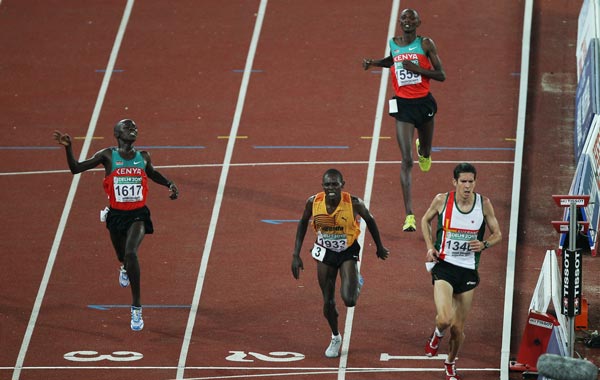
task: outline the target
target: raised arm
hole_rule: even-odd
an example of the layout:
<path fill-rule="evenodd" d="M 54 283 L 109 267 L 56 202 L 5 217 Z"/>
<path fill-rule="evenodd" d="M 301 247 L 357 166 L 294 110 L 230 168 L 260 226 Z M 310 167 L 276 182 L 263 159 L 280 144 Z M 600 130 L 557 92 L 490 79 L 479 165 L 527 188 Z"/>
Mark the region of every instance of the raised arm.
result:
<path fill-rule="evenodd" d="M 67 162 L 70 170 L 74 175 L 96 167 L 101 164 L 106 167 L 108 162 L 110 161 L 110 157 L 107 153 L 110 149 L 103 149 L 90 158 L 81 162 L 77 161 L 73 155 L 71 138 L 68 134 L 64 134 L 59 131 L 54 131 L 53 134 L 54 139 L 61 145 L 65 147 Z"/>

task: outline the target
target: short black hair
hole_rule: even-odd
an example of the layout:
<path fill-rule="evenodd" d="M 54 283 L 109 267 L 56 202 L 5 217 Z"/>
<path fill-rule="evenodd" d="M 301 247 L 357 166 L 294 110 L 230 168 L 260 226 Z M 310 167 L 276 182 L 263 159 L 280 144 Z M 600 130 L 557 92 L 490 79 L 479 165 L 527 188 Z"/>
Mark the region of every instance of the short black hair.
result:
<path fill-rule="evenodd" d="M 123 119 L 116 123 L 114 127 L 114 132 L 115 136 L 117 135 L 120 129 L 124 126 L 131 127 L 131 126 L 136 127 L 136 125 L 134 121 L 130 119 Z"/>
<path fill-rule="evenodd" d="M 412 8 L 405 8 L 407 9 L 403 9 L 400 14 L 401 15 L 405 13 L 413 13 L 415 17 L 420 19 L 419 13 L 414 9 Z"/>
<path fill-rule="evenodd" d="M 457 181 L 461 173 L 473 173 L 474 175 L 475 180 L 477 176 L 477 170 L 472 164 L 464 162 L 466 163 L 461 163 L 456 166 L 454 170 L 454 179 Z"/>
<path fill-rule="evenodd" d="M 343 176 L 341 172 L 338 170 L 334 168 L 330 168 L 332 169 L 328 169 L 323 175 L 323 178 L 324 180 L 325 176 L 337 176 L 340 178 L 340 182 L 344 182 Z"/>

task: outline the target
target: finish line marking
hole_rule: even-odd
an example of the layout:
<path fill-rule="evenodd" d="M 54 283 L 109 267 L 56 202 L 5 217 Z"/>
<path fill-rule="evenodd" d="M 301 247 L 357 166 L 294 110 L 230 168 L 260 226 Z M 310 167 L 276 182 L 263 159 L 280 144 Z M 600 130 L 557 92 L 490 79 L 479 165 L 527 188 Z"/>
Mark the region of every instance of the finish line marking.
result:
<path fill-rule="evenodd" d="M 425 356 L 394 356 L 390 355 L 387 353 L 382 353 L 380 356 L 380 361 L 401 360 L 446 360 L 448 356 L 447 354 L 441 354 L 433 357 Z"/>
<path fill-rule="evenodd" d="M 301 371 L 333 371 L 330 373 L 337 373 L 338 367 L 253 367 L 231 366 L 227 367 L 221 366 L 186 366 L 185 370 L 197 370 L 204 371 L 208 370 L 231 371 L 276 371 L 284 369 L 291 371 L 300 371 L 297 374 L 307 374 Z M 169 371 L 179 368 L 176 366 L 23 366 L 22 369 L 27 370 L 129 370 L 165 370 Z M 438 372 L 445 370 L 439 367 L 433 368 L 412 368 L 392 367 L 386 368 L 350 367 L 346 369 L 349 373 L 370 372 L 376 373 L 391 372 Z M 499 368 L 465 368 L 461 367 L 460 372 L 499 372 Z M 15 367 L 3 366 L 0 370 L 11 370 Z M 185 378 L 189 380 L 194 378 Z"/>
<path fill-rule="evenodd" d="M 286 162 L 264 162 L 234 163 L 230 164 L 231 167 L 248 167 L 285 166 L 298 166 L 325 165 L 329 166 L 334 165 L 364 165 L 369 163 L 365 161 L 290 161 Z M 71 172 L 67 169 L 62 169 L 58 170 L 29 171 L 13 172 L 0 172 L 0 177 L 5 176 L 28 175 L 62 174 Z M 205 164 L 188 164 L 166 165 L 156 165 L 155 168 L 160 169 L 206 168 L 219 167 L 223 165 L 215 162 Z M 470 163 L 477 165 L 483 164 L 500 165 L 514 165 L 514 161 L 500 160 L 471 160 Z M 376 161 L 376 165 L 396 165 L 401 164 L 400 160 Z M 454 160 L 435 160 L 436 165 L 444 164 L 455 165 L 462 162 Z M 88 170 L 92 172 L 105 170 L 96 168 Z M 56 147 L 49 147 L 46 149 L 60 149 L 58 146 Z M 4 149 L 0 146 L 0 150 Z"/>

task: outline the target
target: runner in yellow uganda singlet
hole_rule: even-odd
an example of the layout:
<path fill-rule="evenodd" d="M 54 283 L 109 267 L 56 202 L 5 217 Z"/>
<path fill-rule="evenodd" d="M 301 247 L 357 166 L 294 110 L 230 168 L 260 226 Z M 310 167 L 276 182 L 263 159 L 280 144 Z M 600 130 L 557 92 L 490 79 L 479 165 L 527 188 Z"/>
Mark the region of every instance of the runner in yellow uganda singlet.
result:
<path fill-rule="evenodd" d="M 329 214 L 327 210 L 324 191 L 315 195 L 313 206 L 313 220 L 312 225 L 317 235 L 316 244 L 336 252 L 340 252 L 344 251 L 354 243 L 360 234 L 359 222 L 355 219 L 350 192 L 341 192 L 341 201 L 333 213 Z"/>

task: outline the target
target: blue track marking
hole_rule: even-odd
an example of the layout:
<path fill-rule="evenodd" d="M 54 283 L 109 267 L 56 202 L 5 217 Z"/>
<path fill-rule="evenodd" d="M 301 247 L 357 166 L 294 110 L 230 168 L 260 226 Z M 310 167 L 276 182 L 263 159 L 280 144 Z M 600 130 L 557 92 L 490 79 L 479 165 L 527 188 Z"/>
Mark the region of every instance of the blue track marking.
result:
<path fill-rule="evenodd" d="M 491 147 L 432 147 L 432 151 L 439 152 L 439 151 L 448 150 L 469 151 L 481 150 L 482 151 L 513 151 L 516 149 L 513 147 L 508 148 L 496 147 L 497 148 Z"/>
<path fill-rule="evenodd" d="M 56 146 L 0 146 L 0 150 L 54 150 L 59 149 L 62 147 Z"/>
<path fill-rule="evenodd" d="M 135 146 L 136 148 L 141 149 L 204 149 L 207 147 L 203 146 Z"/>
<path fill-rule="evenodd" d="M 298 220 L 276 220 L 264 219 L 260 221 L 266 223 L 271 224 L 275 224 L 292 223 L 296 223 L 300 221 Z"/>
<path fill-rule="evenodd" d="M 254 149 L 347 149 L 350 147 L 346 146 L 277 146 L 271 145 L 273 146 L 266 145 L 268 146 L 254 146 Z"/>
<path fill-rule="evenodd" d="M 127 309 L 131 307 L 131 305 L 125 304 L 106 304 L 104 305 L 88 305 L 88 308 L 99 310 L 110 310 L 114 308 L 125 308 Z M 152 304 L 150 305 L 142 305 L 144 309 L 152 308 L 163 309 L 171 309 L 175 308 L 186 309 L 190 309 L 192 305 L 164 305 Z"/>

